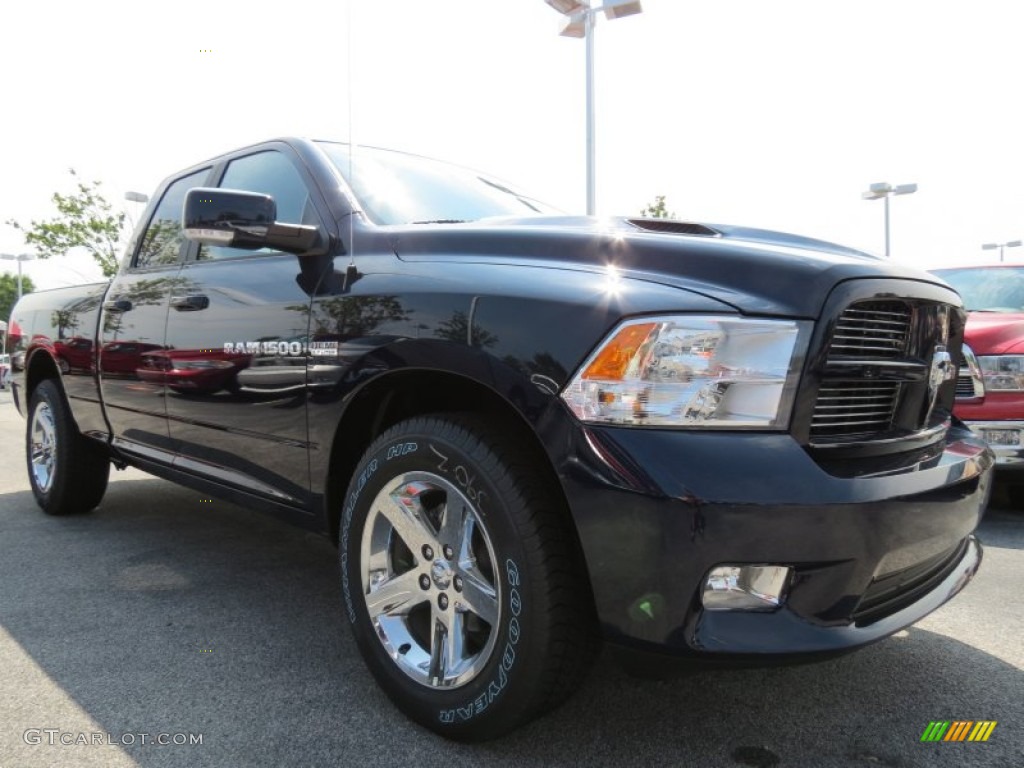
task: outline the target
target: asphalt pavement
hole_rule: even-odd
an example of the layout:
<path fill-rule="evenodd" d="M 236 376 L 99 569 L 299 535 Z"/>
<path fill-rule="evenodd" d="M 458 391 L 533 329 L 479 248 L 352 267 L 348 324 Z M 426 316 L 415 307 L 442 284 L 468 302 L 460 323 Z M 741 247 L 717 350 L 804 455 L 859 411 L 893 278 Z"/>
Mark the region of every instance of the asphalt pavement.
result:
<path fill-rule="evenodd" d="M 480 745 L 452 744 L 410 723 L 392 707 L 362 664 L 342 617 L 335 549 L 327 540 L 261 515 L 131 470 L 115 473 L 103 504 L 89 516 L 48 518 L 36 507 L 26 480 L 22 422 L 5 390 L 0 395 L 0 768 L 51 766 L 155 767 L 426 766 L 762 766 L 839 767 L 1024 766 L 1024 514 L 1008 510 L 999 496 L 979 532 L 987 550 L 981 572 L 962 595 L 910 630 L 846 657 L 814 665 L 758 670 L 717 671 L 664 682 L 633 679 L 603 657 L 580 692 L 561 709 L 501 740 Z M 998 724 L 986 743 L 921 743 L 921 734 L 933 720 L 995 720 Z"/>

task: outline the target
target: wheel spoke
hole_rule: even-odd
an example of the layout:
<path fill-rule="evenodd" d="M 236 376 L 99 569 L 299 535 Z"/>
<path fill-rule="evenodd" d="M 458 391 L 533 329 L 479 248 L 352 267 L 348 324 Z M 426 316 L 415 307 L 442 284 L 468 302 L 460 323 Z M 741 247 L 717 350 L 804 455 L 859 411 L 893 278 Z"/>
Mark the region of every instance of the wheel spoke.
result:
<path fill-rule="evenodd" d="M 442 515 L 441 525 L 438 535 L 439 541 L 444 545 L 451 545 L 461 560 L 462 554 L 462 544 L 466 536 L 466 527 L 470 526 L 470 538 L 473 522 L 473 518 L 460 500 L 449 497 Z"/>
<path fill-rule="evenodd" d="M 446 658 L 445 647 L 448 641 L 448 627 L 435 613 L 434 620 L 434 627 L 431 641 L 429 670 L 428 674 L 431 684 L 436 686 L 442 684 L 446 671 Z"/>
<path fill-rule="evenodd" d="M 436 546 L 436 539 L 425 518 L 423 507 L 418 497 L 419 489 L 413 484 L 408 484 L 390 496 L 390 503 L 382 503 L 379 510 L 413 553 L 418 557 L 423 545 Z"/>
<path fill-rule="evenodd" d="M 432 684 L 436 686 L 447 684 L 447 680 L 454 676 L 455 671 L 464 658 L 464 624 L 462 614 L 456 611 L 441 611 L 436 609 L 433 613 L 434 629 L 432 638 L 429 674 Z"/>
<path fill-rule="evenodd" d="M 459 600 L 463 609 L 476 615 L 493 627 L 498 617 L 498 604 L 497 591 L 480 576 L 479 572 L 469 571 L 462 571 L 461 575 L 463 587 Z"/>
<path fill-rule="evenodd" d="M 371 584 L 370 590 L 366 597 L 367 609 L 372 620 L 381 615 L 393 616 L 406 614 L 414 607 L 427 600 L 427 594 L 420 588 L 418 578 L 419 574 L 413 569 L 402 574 L 385 579 L 375 585 Z"/>

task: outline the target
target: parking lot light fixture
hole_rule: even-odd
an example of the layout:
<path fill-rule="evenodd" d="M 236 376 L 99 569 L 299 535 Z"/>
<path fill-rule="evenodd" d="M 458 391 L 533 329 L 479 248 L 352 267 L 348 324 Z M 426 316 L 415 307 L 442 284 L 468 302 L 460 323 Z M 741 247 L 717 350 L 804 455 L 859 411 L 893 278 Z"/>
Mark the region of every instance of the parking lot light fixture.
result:
<path fill-rule="evenodd" d="M 642 7 L 640 2 L 631 0 L 608 0 L 600 9 L 604 11 L 606 17 L 609 21 L 628 16 L 638 14 L 642 12 Z"/>
<path fill-rule="evenodd" d="M 634 0 L 607 0 L 601 5 L 591 5 L 588 1 L 575 0 L 544 0 L 548 5 L 566 17 L 559 33 L 567 37 L 584 38 L 586 42 L 586 162 L 587 170 L 586 193 L 586 213 L 590 216 L 596 215 L 596 179 L 594 65 L 594 34 L 596 13 L 603 11 L 607 20 L 614 20 L 643 12 L 641 2 Z"/>
<path fill-rule="evenodd" d="M 564 15 L 572 15 L 586 8 L 586 4 L 577 0 L 545 0 L 547 4 L 555 10 Z"/>
<path fill-rule="evenodd" d="M 1014 240 L 1001 243 L 987 243 L 982 245 L 982 250 L 999 250 L 999 261 L 1003 263 L 1004 257 L 1004 249 L 1009 248 L 1020 247 L 1024 241 L 1018 240 Z"/>
<path fill-rule="evenodd" d="M 867 191 L 862 193 L 862 199 L 869 200 L 884 199 L 885 258 L 890 258 L 890 220 L 889 199 L 893 196 L 910 194 L 916 192 L 919 186 L 915 183 L 896 185 L 892 185 L 886 182 L 878 182 L 870 185 Z"/>

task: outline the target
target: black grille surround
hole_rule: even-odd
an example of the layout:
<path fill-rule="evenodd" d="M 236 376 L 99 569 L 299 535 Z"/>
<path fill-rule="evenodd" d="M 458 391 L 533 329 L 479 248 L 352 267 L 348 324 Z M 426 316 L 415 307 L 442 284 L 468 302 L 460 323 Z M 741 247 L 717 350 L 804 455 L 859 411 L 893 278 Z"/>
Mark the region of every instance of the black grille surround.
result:
<path fill-rule="evenodd" d="M 942 438 L 949 424 L 966 316 L 956 294 L 941 286 L 917 281 L 864 279 L 844 282 L 830 294 L 810 345 L 791 430 L 795 437 L 813 451 L 824 450 L 830 455 L 875 455 L 915 450 Z M 934 364 L 942 359 L 942 351 L 950 354 L 954 374 L 937 387 L 930 386 Z"/>

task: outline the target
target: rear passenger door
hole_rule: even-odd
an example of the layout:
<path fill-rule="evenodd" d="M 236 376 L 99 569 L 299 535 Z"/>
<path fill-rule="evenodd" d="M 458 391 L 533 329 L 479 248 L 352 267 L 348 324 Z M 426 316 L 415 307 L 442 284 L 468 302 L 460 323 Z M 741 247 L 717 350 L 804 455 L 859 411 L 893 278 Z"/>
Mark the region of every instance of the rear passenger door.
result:
<path fill-rule="evenodd" d="M 171 294 L 167 338 L 167 409 L 170 433 L 181 453 L 175 464 L 229 484 L 295 506 L 306 503 L 309 491 L 308 438 L 306 415 L 306 347 L 311 297 L 300 285 L 301 257 L 267 249 L 257 251 L 201 245 L 180 272 L 187 290 Z M 323 227 L 325 208 L 308 173 L 285 145 L 276 146 L 233 158 L 227 164 L 217 186 L 272 195 L 277 203 L 277 221 Z"/>
<path fill-rule="evenodd" d="M 138 242 L 129 267 L 117 276 L 104 298 L 100 323 L 97 367 L 106 417 L 112 427 L 115 443 L 124 449 L 169 462 L 173 453 L 166 422 L 165 387 L 161 379 L 147 376 L 146 352 L 163 350 L 169 301 L 173 292 L 184 290 L 181 268 L 190 245 L 181 232 L 181 211 L 187 190 L 203 186 L 210 174 L 211 167 L 188 173 L 166 185 Z"/>

